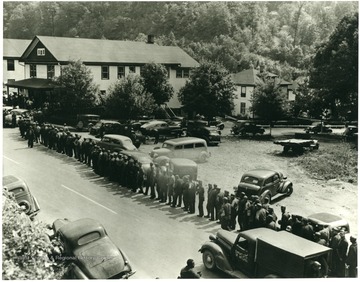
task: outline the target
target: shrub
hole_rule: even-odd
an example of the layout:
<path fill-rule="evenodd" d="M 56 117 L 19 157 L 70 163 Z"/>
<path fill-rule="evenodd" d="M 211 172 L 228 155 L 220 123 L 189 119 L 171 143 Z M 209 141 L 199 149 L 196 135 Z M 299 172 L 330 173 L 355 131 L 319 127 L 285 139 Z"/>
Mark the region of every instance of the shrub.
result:
<path fill-rule="evenodd" d="M 56 262 L 51 258 L 54 248 L 46 232 L 46 227 L 44 223 L 35 221 L 31 221 L 29 217 L 23 212 L 16 202 L 13 196 L 4 189 L 3 192 L 2 226 L 3 230 L 2 236 L 2 280 L 38 280 L 59 279 L 63 276 L 64 270 L 63 265 Z"/>

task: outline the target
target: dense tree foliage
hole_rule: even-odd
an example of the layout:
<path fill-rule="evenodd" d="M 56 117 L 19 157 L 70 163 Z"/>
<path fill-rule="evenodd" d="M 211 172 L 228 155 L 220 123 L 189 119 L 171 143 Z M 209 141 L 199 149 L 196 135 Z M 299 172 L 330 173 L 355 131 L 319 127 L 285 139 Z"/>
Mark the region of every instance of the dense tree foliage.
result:
<path fill-rule="evenodd" d="M 168 74 L 166 69 L 163 65 L 154 63 L 149 63 L 151 64 L 146 64 L 142 67 L 141 71 L 142 83 L 146 92 L 152 95 L 154 99 L 156 104 L 159 105 L 163 104 L 169 101 L 172 96 L 173 96 L 174 90 L 168 79 Z"/>
<path fill-rule="evenodd" d="M 155 101 L 152 95 L 146 91 L 142 83 L 140 76 L 133 74 L 119 80 L 110 87 L 108 97 L 106 97 L 105 102 L 106 110 L 109 115 L 115 118 L 122 119 L 134 119 L 139 116 L 152 114 L 156 107 Z"/>
<path fill-rule="evenodd" d="M 54 2 L 27 2 L 4 2 L 4 37 L 29 39 L 36 35 L 69 36 L 77 36 L 87 38 L 101 38 L 123 40 L 146 40 L 141 34 L 155 34 L 157 44 L 178 45 L 199 61 L 203 60 L 220 61 L 230 72 L 247 69 L 251 62 L 266 60 L 267 67 L 271 72 L 279 64 L 286 67 L 282 70 L 283 79 L 291 80 L 302 74 L 309 66 L 316 45 L 327 39 L 343 16 L 358 10 L 358 2 L 335 1 L 331 2 L 317 1 L 309 2 L 287 1 L 252 2 L 248 1 L 210 2 L 101 2 L 68 2 L 64 1 Z"/>
<path fill-rule="evenodd" d="M 345 116 L 348 111 L 355 113 L 357 112 L 358 96 L 358 12 L 354 15 L 344 17 L 339 24 L 334 32 L 327 41 L 318 47 L 316 54 L 314 58 L 313 67 L 310 73 L 310 87 L 315 88 L 316 92 L 322 102 L 319 106 L 330 109 L 333 116 Z"/>
<path fill-rule="evenodd" d="M 53 110 L 57 110 L 63 112 L 73 112 L 75 108 L 78 112 L 82 112 L 82 110 L 89 108 L 95 105 L 98 97 L 98 86 L 94 83 L 91 71 L 80 61 L 72 61 L 67 65 L 62 67 L 61 74 L 59 77 L 54 78 L 54 80 L 59 86 L 59 88 L 55 89 L 55 94 L 52 98 L 51 104 L 48 107 L 54 107 Z"/>
<path fill-rule="evenodd" d="M 289 114 L 289 103 L 287 99 L 286 94 L 281 89 L 280 85 L 273 80 L 269 79 L 262 84 L 258 84 L 254 90 L 252 97 L 252 102 L 251 111 L 253 111 L 255 115 L 264 120 L 269 122 L 271 128 L 273 122 L 285 117 Z"/>
<path fill-rule="evenodd" d="M 2 280 L 44 280 L 61 279 L 65 271 L 63 264 L 56 262 L 51 258 L 53 254 L 53 246 L 49 238 L 46 234 L 46 228 L 44 223 L 29 220 L 31 219 L 23 212 L 16 202 L 12 195 L 3 189 L 2 203 Z"/>
<path fill-rule="evenodd" d="M 227 71 L 218 64 L 207 62 L 203 62 L 199 68 L 195 69 L 191 72 L 190 79 L 179 92 L 179 98 L 183 105 L 185 111 L 190 117 L 194 114 L 201 114 L 208 118 L 219 115 L 230 114 L 234 106 L 233 103 L 233 97 L 235 89 L 234 85 Z"/>

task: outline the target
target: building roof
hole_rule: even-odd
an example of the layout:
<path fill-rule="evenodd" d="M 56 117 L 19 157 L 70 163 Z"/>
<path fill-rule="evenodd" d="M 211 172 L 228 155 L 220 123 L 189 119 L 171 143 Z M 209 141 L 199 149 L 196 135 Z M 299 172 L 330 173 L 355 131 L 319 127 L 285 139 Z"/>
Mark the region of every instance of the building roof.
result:
<path fill-rule="evenodd" d="M 95 62 L 100 63 L 114 63 L 141 64 L 155 62 L 155 63 L 180 65 L 182 67 L 196 67 L 200 64 L 180 48 L 176 46 L 160 46 L 156 44 L 149 44 L 145 42 L 125 41 L 98 39 L 76 38 L 59 37 L 37 36 L 32 41 L 40 41 L 59 62 L 67 62 L 71 60 L 80 60 L 85 63 Z M 28 49 L 23 55 L 25 59 L 30 50 Z M 34 48 L 35 44 L 31 44 L 32 48 Z"/>
<path fill-rule="evenodd" d="M 263 84 L 263 82 L 259 75 L 260 71 L 256 69 L 251 68 L 237 73 L 232 73 L 231 76 L 232 80 L 236 85 L 251 86 L 255 86 L 259 84 Z M 278 75 L 268 72 L 266 72 L 266 76 L 271 78 L 275 78 L 276 83 L 280 83 L 280 85 L 290 85 L 293 84 L 284 80 L 279 80 Z"/>
<path fill-rule="evenodd" d="M 18 58 L 22 57 L 21 56 L 29 45 L 31 41 L 32 40 L 16 39 L 12 39 L 4 38 L 3 41 L 3 57 Z"/>
<path fill-rule="evenodd" d="M 29 78 L 27 79 L 14 81 L 10 81 L 5 84 L 9 87 L 15 87 L 27 89 L 39 89 L 48 90 L 53 89 L 57 87 L 50 79 L 34 78 Z"/>

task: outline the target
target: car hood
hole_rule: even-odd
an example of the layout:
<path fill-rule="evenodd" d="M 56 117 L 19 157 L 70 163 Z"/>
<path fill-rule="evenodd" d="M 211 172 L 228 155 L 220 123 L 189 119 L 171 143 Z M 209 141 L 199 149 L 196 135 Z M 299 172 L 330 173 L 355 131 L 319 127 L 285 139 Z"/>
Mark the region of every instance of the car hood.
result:
<path fill-rule="evenodd" d="M 118 248 L 107 238 L 103 238 L 94 244 L 87 245 L 79 249 L 74 253 L 78 260 L 84 273 L 86 273 L 89 278 L 96 279 L 107 279 L 116 275 L 123 272 L 126 273 L 132 271 L 126 259 Z"/>
<path fill-rule="evenodd" d="M 246 194 L 253 194 L 257 193 L 260 189 L 260 187 L 255 185 L 246 183 L 240 182 L 238 186 L 238 191 L 243 192 Z"/>
<path fill-rule="evenodd" d="M 162 156 L 166 156 L 170 155 L 171 152 L 172 151 L 166 148 L 159 148 L 157 149 L 153 149 L 151 153 L 150 152 L 151 157 L 155 157 Z"/>

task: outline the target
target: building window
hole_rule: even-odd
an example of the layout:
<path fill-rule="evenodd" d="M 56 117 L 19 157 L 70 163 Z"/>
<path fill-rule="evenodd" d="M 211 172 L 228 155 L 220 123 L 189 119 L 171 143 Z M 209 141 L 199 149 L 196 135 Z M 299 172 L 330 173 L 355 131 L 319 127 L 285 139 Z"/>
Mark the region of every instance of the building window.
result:
<path fill-rule="evenodd" d="M 106 94 L 106 90 L 100 90 L 100 95 L 105 96 Z"/>
<path fill-rule="evenodd" d="M 7 70 L 10 71 L 14 71 L 15 69 L 15 64 L 13 59 L 8 59 L 7 62 Z"/>
<path fill-rule="evenodd" d="M 140 76 L 143 76 L 144 66 L 140 66 Z"/>
<path fill-rule="evenodd" d="M 190 74 L 190 73 L 189 69 L 184 69 L 183 72 L 183 78 L 189 78 Z"/>
<path fill-rule="evenodd" d="M 246 87 L 242 86 L 241 89 L 241 97 L 244 97 L 242 98 L 246 97 Z"/>
<path fill-rule="evenodd" d="M 36 77 L 37 76 L 36 65 L 34 64 L 30 64 L 30 77 Z"/>
<path fill-rule="evenodd" d="M 102 66 L 101 69 L 101 79 L 105 80 L 109 79 L 109 66 Z"/>
<path fill-rule="evenodd" d="M 120 79 L 125 76 L 125 67 L 123 66 L 118 66 L 118 72 L 117 70 L 118 75 L 117 73 L 117 78 Z"/>
<path fill-rule="evenodd" d="M 246 103 L 241 102 L 240 105 L 240 114 L 245 115 L 246 111 Z"/>
<path fill-rule="evenodd" d="M 45 48 L 38 48 L 37 51 L 37 56 L 45 56 Z"/>
<path fill-rule="evenodd" d="M 136 71 L 136 70 L 135 66 L 129 66 L 129 73 L 135 73 Z"/>
<path fill-rule="evenodd" d="M 47 65 L 47 77 L 48 79 L 52 79 L 54 77 L 55 73 L 55 66 L 53 65 Z"/>

